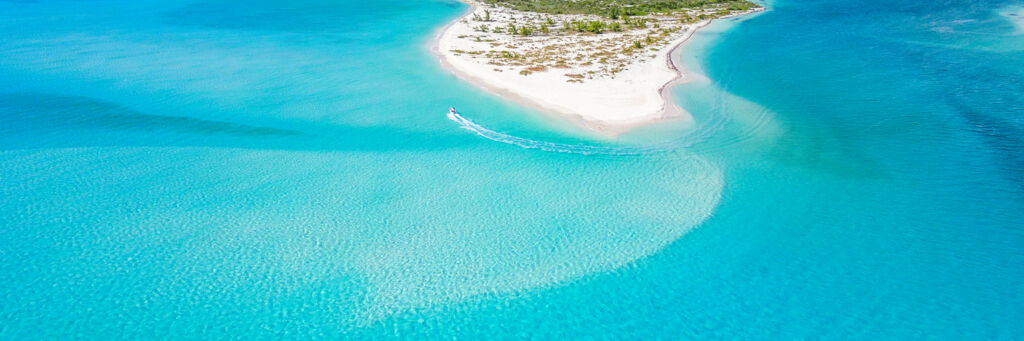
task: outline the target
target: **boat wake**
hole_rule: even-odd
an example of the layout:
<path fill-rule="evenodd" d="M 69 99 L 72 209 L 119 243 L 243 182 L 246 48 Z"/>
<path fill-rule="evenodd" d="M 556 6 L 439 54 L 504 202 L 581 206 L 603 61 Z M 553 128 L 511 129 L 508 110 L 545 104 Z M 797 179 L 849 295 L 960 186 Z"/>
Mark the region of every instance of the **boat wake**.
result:
<path fill-rule="evenodd" d="M 528 139 L 509 135 L 491 130 L 477 124 L 455 112 L 448 112 L 448 118 L 460 125 L 460 127 L 490 140 L 503 143 L 510 144 L 529 149 L 536 149 L 545 151 L 589 155 L 637 155 L 660 151 L 641 147 L 622 147 L 596 146 L 572 144 L 555 143 Z"/>
<path fill-rule="evenodd" d="M 588 155 L 620 155 L 624 156 L 663 153 L 690 147 L 707 140 L 717 132 L 723 129 L 728 120 L 723 115 L 718 115 L 708 122 L 700 129 L 695 130 L 688 134 L 678 139 L 662 143 L 642 146 L 598 146 L 590 145 L 557 143 L 533 140 L 510 135 L 492 130 L 482 126 L 462 116 L 457 111 L 450 111 L 447 116 L 451 121 L 455 122 L 462 128 L 480 136 L 496 142 L 509 144 L 529 149 L 536 149 L 544 151 Z"/>

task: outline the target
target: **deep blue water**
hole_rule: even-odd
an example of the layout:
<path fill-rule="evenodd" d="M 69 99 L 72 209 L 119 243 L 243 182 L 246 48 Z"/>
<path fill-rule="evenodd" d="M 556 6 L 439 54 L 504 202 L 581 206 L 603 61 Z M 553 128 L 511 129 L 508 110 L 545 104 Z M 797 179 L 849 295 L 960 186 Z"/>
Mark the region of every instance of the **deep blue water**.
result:
<path fill-rule="evenodd" d="M 1020 2 L 951 0 L 929 1 L 779 0 L 765 14 L 719 22 L 698 33 L 680 57 L 695 80 L 675 88 L 676 100 L 698 120 L 696 129 L 653 125 L 611 142 L 473 88 L 444 72 L 427 49 L 436 30 L 466 9 L 455 1 L 38 1 L 0 1 L 0 339 L 222 338 L 589 339 L 1015 339 L 1024 334 L 1024 44 Z M 487 133 L 478 136 L 444 115 L 452 104 Z"/>

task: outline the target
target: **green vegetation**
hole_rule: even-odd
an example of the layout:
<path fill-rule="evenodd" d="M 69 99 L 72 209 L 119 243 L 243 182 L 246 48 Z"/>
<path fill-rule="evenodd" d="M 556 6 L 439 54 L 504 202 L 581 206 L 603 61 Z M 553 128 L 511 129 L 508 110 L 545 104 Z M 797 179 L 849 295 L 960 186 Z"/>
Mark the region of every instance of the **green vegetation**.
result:
<path fill-rule="evenodd" d="M 550 32 L 549 28 L 545 25 L 540 25 L 539 27 L 535 27 L 525 24 L 521 26 L 517 26 L 514 24 L 510 23 L 507 27 L 507 31 L 510 35 L 514 35 L 529 36 L 534 34 L 536 29 L 546 34 Z M 494 32 L 499 33 L 501 32 L 497 29 L 495 29 Z"/>
<path fill-rule="evenodd" d="M 603 33 L 607 29 L 609 25 L 602 21 L 581 21 L 575 20 L 571 22 L 566 26 L 578 32 Z"/>
<path fill-rule="evenodd" d="M 755 8 L 760 7 L 755 4 L 748 1 L 733 1 L 728 3 L 727 9 L 731 11 L 744 11 Z"/>
<path fill-rule="evenodd" d="M 655 52 L 667 45 L 686 24 L 758 8 L 756 4 L 743 0 L 482 0 L 483 2 L 528 13 L 500 11 L 494 19 L 490 10 L 474 13 L 471 19 L 477 23 L 473 30 L 484 34 L 458 37 L 482 43 L 478 51 L 453 51 L 457 54 L 481 59 L 499 71 L 517 72 L 524 76 L 553 69 L 578 69 L 572 73 L 565 74 L 568 82 L 579 83 L 598 77 L 613 77 L 633 63 L 655 57 Z M 491 37 L 488 33 L 500 33 L 507 38 L 481 39 Z"/>
<path fill-rule="evenodd" d="M 646 18 L 642 18 L 632 19 L 626 18 L 628 19 L 624 19 L 625 24 L 631 27 L 636 28 L 646 28 L 647 26 L 647 20 Z"/>
<path fill-rule="evenodd" d="M 511 8 L 516 10 L 533 12 L 559 14 L 588 14 L 604 16 L 613 19 L 624 18 L 630 16 L 642 16 L 651 13 L 667 13 L 680 10 L 703 8 L 714 6 L 723 6 L 731 10 L 745 10 L 759 6 L 746 0 L 482 0 L 487 3 Z"/>
<path fill-rule="evenodd" d="M 501 56 L 502 58 L 511 59 L 517 59 L 521 57 L 517 54 L 512 52 L 506 51 L 501 51 Z"/>

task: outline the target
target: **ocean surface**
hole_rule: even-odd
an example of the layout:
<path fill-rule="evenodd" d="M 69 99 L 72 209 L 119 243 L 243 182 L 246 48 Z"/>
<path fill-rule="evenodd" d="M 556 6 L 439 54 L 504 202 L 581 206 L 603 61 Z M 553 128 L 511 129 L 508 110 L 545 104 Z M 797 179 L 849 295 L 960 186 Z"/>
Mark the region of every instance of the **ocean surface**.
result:
<path fill-rule="evenodd" d="M 458 1 L 404 0 L 107 1 L 0 0 L 0 339 L 265 339 L 322 337 L 334 339 L 1019 339 L 1024 333 L 1024 7 L 1020 2 L 971 0 L 777 0 L 761 15 L 719 21 L 697 34 L 679 57 L 692 80 L 674 89 L 675 100 L 696 118 L 696 126 L 670 123 L 647 127 L 611 140 L 481 91 L 446 73 L 428 49 L 438 29 L 467 9 Z"/>

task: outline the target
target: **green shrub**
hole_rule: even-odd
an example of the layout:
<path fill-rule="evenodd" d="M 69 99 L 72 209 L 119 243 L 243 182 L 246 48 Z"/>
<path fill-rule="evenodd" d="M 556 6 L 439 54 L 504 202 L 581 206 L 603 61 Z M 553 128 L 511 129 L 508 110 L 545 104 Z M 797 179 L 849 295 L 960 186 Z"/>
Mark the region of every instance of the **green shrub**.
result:
<path fill-rule="evenodd" d="M 482 0 L 483 2 L 494 5 L 498 5 L 522 11 L 558 14 L 590 14 L 615 19 L 630 16 L 642 16 L 652 13 L 666 13 L 685 9 L 704 8 L 716 5 L 723 5 L 729 7 L 731 11 L 734 8 L 746 10 L 758 6 L 746 0 L 608 0 Z M 490 20 L 485 11 L 485 20 Z"/>

